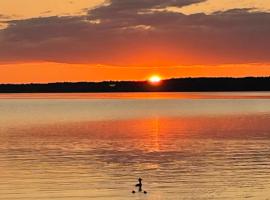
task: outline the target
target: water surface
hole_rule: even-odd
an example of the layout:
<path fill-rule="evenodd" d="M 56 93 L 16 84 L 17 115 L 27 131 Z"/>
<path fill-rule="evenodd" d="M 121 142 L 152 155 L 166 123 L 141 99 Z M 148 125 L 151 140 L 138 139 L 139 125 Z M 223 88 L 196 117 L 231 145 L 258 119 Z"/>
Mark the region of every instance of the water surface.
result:
<path fill-rule="evenodd" d="M 143 199 L 156 200 L 173 199 L 268 199 L 270 195 L 270 93 L 264 92 L 243 93 L 146 93 L 84 94 L 0 94 L 0 199 L 20 199 L 31 200 L 42 199 L 46 200 L 57 199 L 98 199 L 102 200 L 117 199 Z M 144 181 L 144 189 L 148 191 L 147 195 L 131 193 L 138 177 L 142 177 Z"/>

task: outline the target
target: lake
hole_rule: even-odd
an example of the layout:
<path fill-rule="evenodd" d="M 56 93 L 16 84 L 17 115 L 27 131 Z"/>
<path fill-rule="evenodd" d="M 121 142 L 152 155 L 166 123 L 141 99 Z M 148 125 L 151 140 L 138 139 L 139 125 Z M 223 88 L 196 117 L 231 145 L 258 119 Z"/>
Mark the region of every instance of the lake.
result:
<path fill-rule="evenodd" d="M 132 199 L 137 200 L 143 199 L 147 200 L 232 199 L 248 199 L 265 200 L 270 198 L 270 92 L 222 92 L 220 93 L 132 93 L 92 94 L 0 94 L 0 199 L 7 200 L 52 200 L 56 199 L 71 200 L 84 200 L 88 199 L 109 200 L 113 199 L 122 200 Z M 147 191 L 147 195 L 141 193 L 131 194 L 139 177 L 143 178 L 143 189 Z"/>

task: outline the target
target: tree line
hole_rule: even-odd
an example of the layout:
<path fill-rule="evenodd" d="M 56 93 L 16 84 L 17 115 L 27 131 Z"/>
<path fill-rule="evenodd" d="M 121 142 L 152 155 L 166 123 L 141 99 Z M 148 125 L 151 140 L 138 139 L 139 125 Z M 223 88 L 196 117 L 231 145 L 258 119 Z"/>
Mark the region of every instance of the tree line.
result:
<path fill-rule="evenodd" d="M 245 78 L 178 78 L 163 80 L 161 84 L 157 85 L 152 85 L 146 81 L 115 81 L 93 82 L 78 82 L 74 83 L 70 82 L 62 82 L 56 83 L 38 84 L 34 83 L 28 84 L 0 84 L 0 93 L 50 93 L 87 92 L 199 92 L 208 91 L 206 92 L 214 91 L 218 92 L 219 91 L 270 91 L 270 77 L 247 77 Z"/>

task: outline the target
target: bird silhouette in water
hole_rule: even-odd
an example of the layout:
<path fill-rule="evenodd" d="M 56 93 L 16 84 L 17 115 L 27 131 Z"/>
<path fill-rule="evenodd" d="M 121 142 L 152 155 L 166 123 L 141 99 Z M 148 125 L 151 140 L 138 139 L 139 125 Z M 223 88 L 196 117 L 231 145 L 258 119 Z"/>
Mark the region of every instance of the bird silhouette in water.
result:
<path fill-rule="evenodd" d="M 142 180 L 140 177 L 138 180 L 139 183 L 134 186 L 137 187 L 138 187 L 138 192 L 142 192 L 143 190 L 142 189 L 143 183 L 142 185 Z M 144 191 L 144 194 L 147 194 L 147 191 Z M 132 192 L 133 194 L 136 193 L 134 190 Z"/>
<path fill-rule="evenodd" d="M 138 191 L 141 192 L 142 190 L 142 179 L 140 178 L 138 179 L 139 183 L 134 186 L 137 187 L 138 187 Z"/>

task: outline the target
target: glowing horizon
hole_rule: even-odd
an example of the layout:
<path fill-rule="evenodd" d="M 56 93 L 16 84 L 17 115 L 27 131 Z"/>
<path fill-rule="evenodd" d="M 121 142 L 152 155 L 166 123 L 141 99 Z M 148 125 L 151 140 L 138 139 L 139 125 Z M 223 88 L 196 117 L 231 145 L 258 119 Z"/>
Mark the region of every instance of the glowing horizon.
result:
<path fill-rule="evenodd" d="M 39 83 L 62 82 L 79 82 L 83 81 L 90 82 L 113 81 L 147 81 L 152 74 L 159 74 L 163 79 L 193 77 L 247 77 L 251 76 L 258 77 L 263 77 L 270 76 L 269 65 L 265 64 L 233 65 L 211 66 L 206 67 L 204 66 L 191 66 L 169 67 L 157 67 L 153 68 L 145 67 L 146 68 L 138 67 L 139 68 L 134 67 L 131 69 L 127 67 L 103 66 L 104 67 L 96 66 L 92 66 L 76 64 L 48 63 L 31 63 L 29 64 L 11 64 L 0 66 L 0 83 Z M 226 75 L 226 71 L 230 71 L 230 75 Z"/>
<path fill-rule="evenodd" d="M 270 27 L 270 1 L 246 0 L 239 2 L 228 0 L 188 0 L 184 1 L 178 0 L 143 1 L 127 0 L 123 1 L 113 0 L 106 1 L 102 0 L 50 0 L 38 3 L 34 0 L 2 0 L 0 4 L 0 83 L 31 83 L 97 81 L 112 80 L 147 80 L 150 75 L 156 73 L 165 79 L 187 77 L 236 77 L 259 76 L 270 76 L 270 45 Z"/>

